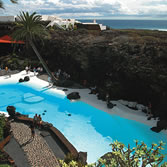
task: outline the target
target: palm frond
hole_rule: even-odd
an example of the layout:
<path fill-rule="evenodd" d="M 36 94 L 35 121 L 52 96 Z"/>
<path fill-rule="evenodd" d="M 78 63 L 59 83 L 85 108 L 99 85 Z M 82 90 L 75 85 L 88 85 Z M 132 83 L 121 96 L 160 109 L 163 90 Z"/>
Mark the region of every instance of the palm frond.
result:
<path fill-rule="evenodd" d="M 0 8 L 4 9 L 3 4 L 4 3 L 0 0 Z"/>
<path fill-rule="evenodd" d="M 17 3 L 19 1 L 17 0 L 9 0 L 13 3 Z"/>
<path fill-rule="evenodd" d="M 36 14 L 35 12 L 31 14 L 30 14 L 27 12 L 21 12 L 19 16 L 17 16 L 16 24 L 15 28 L 16 30 L 13 34 L 12 36 L 14 40 L 18 40 L 30 41 L 28 40 L 36 41 L 34 40 L 38 39 L 42 40 L 43 37 L 48 34 L 45 27 L 41 24 L 41 20 L 42 20 L 41 16 Z M 18 29 L 20 30 L 17 30 Z"/>
<path fill-rule="evenodd" d="M 55 78 L 47 66 L 47 65 L 43 59 L 40 55 L 35 45 L 34 46 L 34 41 L 38 40 L 36 39 L 38 38 L 42 40 L 42 37 L 47 34 L 46 28 L 42 25 L 41 20 L 41 16 L 36 14 L 35 12 L 30 15 L 28 12 L 21 12 L 19 16 L 17 16 L 16 25 L 14 28 L 14 30 L 15 30 L 11 36 L 12 36 L 12 40 L 17 40 L 15 41 L 21 40 L 25 41 L 27 46 L 28 44 L 32 47 L 38 58 L 42 64 L 44 68 L 50 77 L 56 82 L 56 80 Z"/>

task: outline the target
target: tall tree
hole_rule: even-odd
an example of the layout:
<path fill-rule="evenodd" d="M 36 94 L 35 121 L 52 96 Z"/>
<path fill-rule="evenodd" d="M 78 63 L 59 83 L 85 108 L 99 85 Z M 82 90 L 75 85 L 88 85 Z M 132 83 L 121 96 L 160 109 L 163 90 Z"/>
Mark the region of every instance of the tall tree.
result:
<path fill-rule="evenodd" d="M 19 16 L 18 14 L 16 21 L 16 25 L 12 34 L 12 39 L 17 41 L 22 40 L 26 42 L 26 44 L 30 45 L 33 49 L 38 58 L 49 76 L 50 76 L 53 82 L 56 82 L 56 79 L 49 69 L 47 65 L 39 53 L 34 43 L 37 39 L 43 40 L 42 39 L 43 37 L 48 35 L 48 33 L 45 26 L 42 25 L 41 22 L 42 19 L 40 15 L 37 15 L 35 12 L 30 15 L 28 12 L 21 12 Z"/>
<path fill-rule="evenodd" d="M 0 8 L 3 8 L 4 10 L 3 2 L 4 1 L 0 0 Z M 17 3 L 19 1 L 17 0 L 9 0 L 13 3 Z"/>

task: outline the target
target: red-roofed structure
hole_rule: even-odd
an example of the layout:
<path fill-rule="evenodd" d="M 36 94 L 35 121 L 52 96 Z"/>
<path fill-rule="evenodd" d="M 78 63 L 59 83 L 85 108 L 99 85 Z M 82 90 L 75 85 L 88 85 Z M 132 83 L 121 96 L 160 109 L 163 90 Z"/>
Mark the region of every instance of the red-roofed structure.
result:
<path fill-rule="evenodd" d="M 11 37 L 7 35 L 0 37 L 0 43 L 14 43 L 21 44 L 25 44 L 25 42 L 21 41 L 13 41 Z"/>

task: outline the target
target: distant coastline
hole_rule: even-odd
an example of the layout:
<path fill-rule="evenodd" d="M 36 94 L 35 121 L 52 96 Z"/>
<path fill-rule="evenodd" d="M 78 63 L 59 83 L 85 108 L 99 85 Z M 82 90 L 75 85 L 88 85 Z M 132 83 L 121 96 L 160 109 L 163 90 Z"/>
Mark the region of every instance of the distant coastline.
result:
<path fill-rule="evenodd" d="M 101 19 L 96 19 L 96 21 L 97 23 L 102 24 L 114 29 L 145 29 L 152 30 L 167 31 L 167 21 L 165 20 L 117 20 Z M 84 22 L 93 22 L 93 19 L 79 19 L 79 21 Z"/>

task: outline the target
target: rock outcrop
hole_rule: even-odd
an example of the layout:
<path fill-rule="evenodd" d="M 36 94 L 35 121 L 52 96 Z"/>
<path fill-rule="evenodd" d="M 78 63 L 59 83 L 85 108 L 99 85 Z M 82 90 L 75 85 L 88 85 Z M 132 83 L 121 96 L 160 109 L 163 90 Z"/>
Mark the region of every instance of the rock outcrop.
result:
<path fill-rule="evenodd" d="M 73 100 L 80 99 L 80 96 L 78 92 L 73 92 L 69 94 L 68 93 L 67 98 L 70 100 L 72 100 L 75 99 Z"/>
<path fill-rule="evenodd" d="M 16 112 L 16 108 L 13 106 L 7 106 L 6 110 L 7 110 L 9 115 L 12 117 L 14 117 Z"/>
<path fill-rule="evenodd" d="M 25 81 L 23 80 L 25 79 L 20 78 L 19 81 L 20 83 Z"/>
<path fill-rule="evenodd" d="M 157 133 L 164 129 L 167 129 L 167 122 L 164 118 L 163 120 L 161 120 L 157 122 L 157 126 L 156 127 L 152 127 L 151 130 L 157 132 Z"/>
<path fill-rule="evenodd" d="M 26 82 L 30 80 L 30 77 L 29 76 L 25 76 L 24 79 L 25 83 Z"/>

